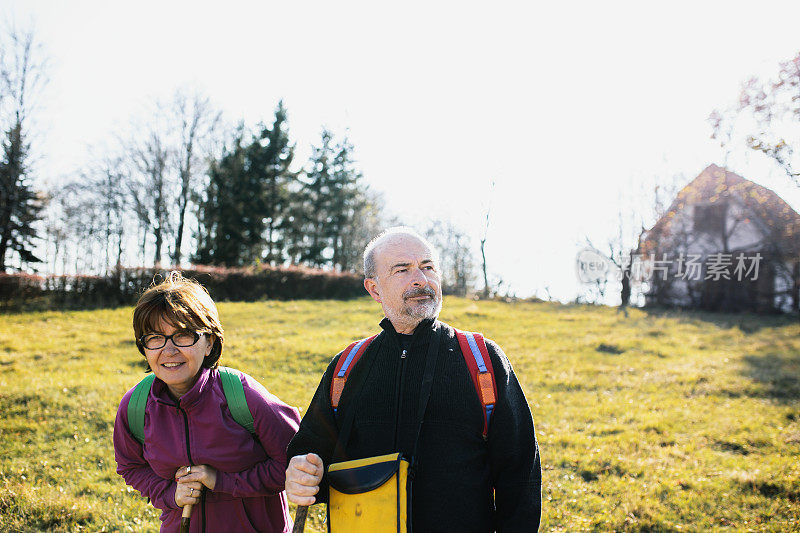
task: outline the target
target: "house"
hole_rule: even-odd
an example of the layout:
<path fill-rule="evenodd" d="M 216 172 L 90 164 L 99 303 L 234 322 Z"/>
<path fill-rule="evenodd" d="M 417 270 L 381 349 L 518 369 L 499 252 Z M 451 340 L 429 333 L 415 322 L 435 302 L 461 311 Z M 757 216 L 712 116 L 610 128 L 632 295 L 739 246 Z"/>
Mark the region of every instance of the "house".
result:
<path fill-rule="evenodd" d="M 774 192 L 725 169 L 712 164 L 680 191 L 664 216 L 650 229 L 643 233 L 638 249 L 645 274 L 645 296 L 647 304 L 687 307 L 723 311 L 754 311 L 761 312 L 800 310 L 800 215 Z"/>

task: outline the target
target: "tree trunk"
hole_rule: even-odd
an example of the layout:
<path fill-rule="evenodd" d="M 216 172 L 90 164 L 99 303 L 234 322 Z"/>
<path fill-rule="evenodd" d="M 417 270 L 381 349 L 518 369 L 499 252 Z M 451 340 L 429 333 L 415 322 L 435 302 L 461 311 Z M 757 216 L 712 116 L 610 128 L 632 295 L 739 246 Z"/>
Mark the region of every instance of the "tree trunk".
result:
<path fill-rule="evenodd" d="M 119 269 L 122 267 L 122 261 L 121 261 L 123 253 L 123 233 L 121 225 L 117 235 L 118 239 L 117 242 L 118 244 L 117 251 L 116 268 Z"/>
<path fill-rule="evenodd" d="M 7 188 L 5 199 L 8 203 L 3 206 L 2 213 L 0 213 L 0 272 L 6 272 L 6 255 L 11 239 L 11 215 L 15 201 L 14 192 L 16 189 L 16 183 L 9 178 L 9 183 L 4 184 Z"/>
<path fill-rule="evenodd" d="M 179 266 L 181 262 L 181 252 L 185 221 L 185 214 L 188 202 L 187 193 L 188 195 L 188 188 L 183 191 L 181 199 L 181 203 L 179 207 L 178 218 L 178 223 L 173 260 L 173 265 Z"/>
<path fill-rule="evenodd" d="M 54 236 L 53 243 L 53 257 L 51 269 L 51 274 L 55 273 L 57 268 L 59 249 L 59 245 L 57 236 Z"/>
<path fill-rule="evenodd" d="M 21 136 L 19 133 L 21 127 L 18 122 L 15 131 L 9 135 L 11 146 L 8 151 L 8 160 L 6 164 L 7 171 L 0 178 L 5 177 L 6 183 L 2 184 L 6 189 L 4 197 L 7 203 L 3 208 L 0 217 L 0 272 L 6 272 L 7 267 L 6 262 L 6 253 L 11 245 L 12 235 L 11 220 L 13 211 L 18 201 L 18 185 L 19 181 L 18 162 L 16 156 L 19 152 L 17 144 L 18 140 L 21 141 Z"/>
<path fill-rule="evenodd" d="M 182 244 L 185 222 L 185 214 L 188 204 L 188 199 L 191 182 L 190 182 L 192 170 L 191 166 L 193 151 L 194 127 L 185 146 L 186 156 L 181 170 L 180 168 L 181 184 L 181 188 L 179 209 L 178 216 L 178 223 L 173 260 L 174 266 L 179 266 L 181 262 L 182 250 Z"/>
<path fill-rule="evenodd" d="M 163 241 L 161 227 L 157 226 L 154 230 L 155 243 L 154 266 L 156 267 L 160 266 L 161 257 L 161 253 Z"/>
<path fill-rule="evenodd" d="M 271 196 L 270 201 L 271 204 L 269 216 L 268 235 L 268 251 L 266 260 L 270 265 L 274 266 L 273 247 L 273 236 L 275 221 L 275 217 L 277 210 L 276 194 L 277 186 L 276 182 L 277 177 L 273 175 L 270 185 L 270 192 Z"/>
<path fill-rule="evenodd" d="M 483 294 L 484 298 L 489 298 L 489 286 L 488 281 L 486 260 L 485 253 L 485 245 L 486 239 L 482 239 L 480 244 L 482 259 L 482 267 L 484 283 L 484 287 Z"/>
<path fill-rule="evenodd" d="M 268 227 L 267 251 L 266 260 L 266 264 L 273 265 L 272 249 L 273 235 L 273 220 L 270 216 Z"/>
<path fill-rule="evenodd" d="M 0 272 L 5 273 L 6 271 L 6 265 L 5 260 L 9 242 L 10 238 L 10 229 L 7 223 L 3 223 L 3 232 L 0 236 Z"/>
<path fill-rule="evenodd" d="M 160 173 L 154 176 L 158 188 L 154 203 L 153 232 L 155 242 L 154 267 L 160 266 L 161 262 L 163 239 L 163 221 L 165 217 L 163 212 L 165 208 L 164 203 L 164 195 L 163 191 L 164 185 L 163 177 Z"/>
<path fill-rule="evenodd" d="M 147 232 L 146 228 L 142 228 L 142 238 L 141 245 L 140 260 L 141 266 L 145 266 L 146 250 Z"/>
<path fill-rule="evenodd" d="M 111 237 L 112 233 L 111 224 L 111 215 L 109 210 L 106 213 L 105 244 L 105 254 L 106 258 L 105 263 L 105 273 L 106 277 L 110 272 L 111 270 Z"/>

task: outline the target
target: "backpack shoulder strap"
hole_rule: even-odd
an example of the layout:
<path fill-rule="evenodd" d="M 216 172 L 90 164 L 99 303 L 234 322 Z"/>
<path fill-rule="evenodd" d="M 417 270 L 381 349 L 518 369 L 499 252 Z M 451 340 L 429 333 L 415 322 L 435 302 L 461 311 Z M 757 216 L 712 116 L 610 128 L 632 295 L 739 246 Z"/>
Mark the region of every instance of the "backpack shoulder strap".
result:
<path fill-rule="evenodd" d="M 231 368 L 219 366 L 218 369 L 225 397 L 230 411 L 235 421 L 241 426 L 248 430 L 251 434 L 255 435 L 254 423 L 254 419 L 250 410 L 247 404 L 243 386 L 239 372 Z"/>
<path fill-rule="evenodd" d="M 484 439 L 488 439 L 488 428 L 492 412 L 496 402 L 497 392 L 494 372 L 484 338 L 482 334 L 462 331 L 455 329 L 455 333 L 461 349 L 462 354 L 468 366 L 473 383 L 483 408 L 484 414 L 484 426 L 482 434 Z"/>
<path fill-rule="evenodd" d="M 155 376 L 154 374 L 149 374 L 137 384 L 129 400 L 127 411 L 128 419 L 128 429 L 136 439 L 142 444 L 144 444 L 144 424 L 145 412 L 147 401 Z"/>
<path fill-rule="evenodd" d="M 344 387 L 350 372 L 363 354 L 371 342 L 377 335 L 356 341 L 349 345 L 342 353 L 336 365 L 332 379 L 331 384 L 330 396 L 332 409 L 337 412 L 338 407 Z"/>

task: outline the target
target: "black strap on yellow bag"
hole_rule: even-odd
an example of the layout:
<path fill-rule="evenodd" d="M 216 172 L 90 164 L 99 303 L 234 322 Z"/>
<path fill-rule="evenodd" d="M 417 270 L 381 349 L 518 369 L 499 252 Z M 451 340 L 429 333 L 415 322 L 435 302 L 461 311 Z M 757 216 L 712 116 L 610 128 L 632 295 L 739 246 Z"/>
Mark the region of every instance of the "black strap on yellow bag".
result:
<path fill-rule="evenodd" d="M 411 459 L 397 453 L 329 464 L 327 471 L 327 479 L 329 484 L 328 525 L 330 533 L 411 533 L 411 494 L 420 432 L 432 387 L 441 334 L 440 330 L 434 331 L 427 354 L 421 390 L 414 449 Z M 344 449 L 350 434 L 358 401 L 354 401 L 343 421 L 333 457 L 344 457 Z M 374 353 L 363 379 L 369 379 L 369 372 L 375 359 Z M 360 399 L 363 382 L 362 387 L 354 398 Z"/>

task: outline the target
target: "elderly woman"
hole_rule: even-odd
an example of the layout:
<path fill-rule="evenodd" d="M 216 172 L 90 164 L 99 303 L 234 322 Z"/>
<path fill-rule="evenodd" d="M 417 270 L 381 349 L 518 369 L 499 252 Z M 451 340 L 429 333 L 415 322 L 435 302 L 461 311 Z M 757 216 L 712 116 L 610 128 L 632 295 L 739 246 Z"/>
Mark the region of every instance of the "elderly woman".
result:
<path fill-rule="evenodd" d="M 224 337 L 216 306 L 206 290 L 198 283 L 173 271 L 163 283 L 150 287 L 141 297 L 134 311 L 133 322 L 136 343 L 154 377 L 143 381 L 124 395 L 117 412 L 113 439 L 118 473 L 161 511 L 161 532 L 178 532 L 183 506 L 192 505 L 191 532 L 286 532 L 291 524 L 284 489 L 287 445 L 298 429 L 299 418 L 297 410 L 284 404 L 250 376 L 218 366 Z M 252 415 L 250 428 L 242 426 L 242 407 Z M 231 390 L 240 392 L 238 398 L 230 398 Z"/>

